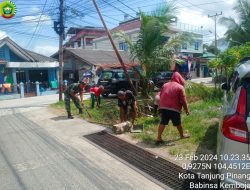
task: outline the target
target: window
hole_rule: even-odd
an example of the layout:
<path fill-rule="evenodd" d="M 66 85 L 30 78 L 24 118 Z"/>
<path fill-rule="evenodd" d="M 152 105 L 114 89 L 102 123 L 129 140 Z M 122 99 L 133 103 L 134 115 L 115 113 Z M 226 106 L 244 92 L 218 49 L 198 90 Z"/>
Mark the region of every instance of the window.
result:
<path fill-rule="evenodd" d="M 125 76 L 124 72 L 119 72 L 116 74 L 116 78 L 121 79 L 125 78 Z"/>
<path fill-rule="evenodd" d="M 195 46 L 195 50 L 199 50 L 199 42 L 197 40 L 194 45 Z"/>
<path fill-rule="evenodd" d="M 92 46 L 93 44 L 93 38 L 86 38 L 86 46 Z"/>
<path fill-rule="evenodd" d="M 126 42 L 120 42 L 119 45 L 119 49 L 124 51 L 128 51 L 128 46 Z"/>
<path fill-rule="evenodd" d="M 24 82 L 28 82 L 26 80 L 25 71 L 23 70 L 16 70 L 17 83 Z"/>
<path fill-rule="evenodd" d="M 106 79 L 112 79 L 113 75 L 113 72 L 108 71 L 104 71 L 104 73 L 103 71 L 100 77 L 101 80 L 106 80 L 104 79 L 108 80 Z"/>
<path fill-rule="evenodd" d="M 185 44 L 182 44 L 182 49 L 185 49 L 186 51 L 187 47 L 187 43 L 183 43 Z"/>

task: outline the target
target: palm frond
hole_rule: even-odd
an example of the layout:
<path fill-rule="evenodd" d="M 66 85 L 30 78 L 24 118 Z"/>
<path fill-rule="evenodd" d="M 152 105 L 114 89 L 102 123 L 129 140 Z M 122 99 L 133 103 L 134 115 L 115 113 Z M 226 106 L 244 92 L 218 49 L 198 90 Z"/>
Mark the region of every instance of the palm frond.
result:
<path fill-rule="evenodd" d="M 229 28 L 230 29 L 234 29 L 239 28 L 239 26 L 237 22 L 236 22 L 234 18 L 230 17 L 229 18 L 225 17 L 221 17 L 219 20 L 219 24 L 221 24 Z"/>
<path fill-rule="evenodd" d="M 234 10 L 235 10 L 239 17 L 239 21 L 237 23 L 232 17 L 226 18 L 227 17 L 222 17 L 219 21 L 220 24 L 222 24 L 228 28 L 228 29 L 224 35 L 229 43 L 230 47 L 237 45 L 243 44 L 249 41 L 250 41 L 250 0 L 237 0 L 237 2 L 235 6 L 234 5 Z"/>
<path fill-rule="evenodd" d="M 233 9 L 239 14 L 239 17 L 241 21 L 243 21 L 247 19 L 248 17 L 249 19 L 250 9 L 250 1 L 248 0 L 238 0 L 236 5 L 235 5 Z"/>

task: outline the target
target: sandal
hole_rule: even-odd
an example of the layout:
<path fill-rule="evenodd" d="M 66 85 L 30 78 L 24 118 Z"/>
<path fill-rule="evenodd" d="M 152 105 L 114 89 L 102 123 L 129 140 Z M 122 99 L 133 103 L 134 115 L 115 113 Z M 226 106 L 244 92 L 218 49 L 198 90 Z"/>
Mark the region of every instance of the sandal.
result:
<path fill-rule="evenodd" d="M 155 146 L 156 144 L 157 146 L 163 144 L 165 142 L 162 140 L 158 140 L 155 142 Z"/>
<path fill-rule="evenodd" d="M 188 134 L 184 134 L 182 138 L 181 136 L 181 139 L 185 139 L 190 137 L 190 135 Z"/>

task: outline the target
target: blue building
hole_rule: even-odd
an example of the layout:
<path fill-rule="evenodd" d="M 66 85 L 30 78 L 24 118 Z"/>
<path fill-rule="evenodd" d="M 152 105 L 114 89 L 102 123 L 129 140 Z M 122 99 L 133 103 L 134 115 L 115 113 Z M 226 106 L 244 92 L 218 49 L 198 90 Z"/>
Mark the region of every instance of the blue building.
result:
<path fill-rule="evenodd" d="M 41 83 L 45 88 L 50 88 L 52 84 L 54 84 L 58 81 L 59 71 L 58 73 L 59 64 L 56 59 L 51 58 L 25 49 L 21 47 L 8 37 L 0 40 L 0 88 L 2 88 L 4 84 L 11 84 L 12 88 L 12 91 L 17 92 L 18 83 L 22 82 L 26 84 L 29 83 L 33 83 L 37 81 Z"/>

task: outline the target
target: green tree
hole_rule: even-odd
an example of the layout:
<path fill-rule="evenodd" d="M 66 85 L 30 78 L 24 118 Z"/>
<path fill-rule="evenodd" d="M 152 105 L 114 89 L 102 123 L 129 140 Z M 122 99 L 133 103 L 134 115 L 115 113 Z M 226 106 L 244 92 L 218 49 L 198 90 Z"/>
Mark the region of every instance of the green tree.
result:
<path fill-rule="evenodd" d="M 217 57 L 217 58 L 210 60 L 208 64 L 209 68 L 213 69 L 214 71 L 213 77 L 214 79 L 215 88 L 217 88 L 218 76 L 218 69 L 221 68 L 222 63 L 223 65 L 221 58 Z"/>
<path fill-rule="evenodd" d="M 142 12 L 140 14 L 141 21 L 141 25 L 137 41 L 133 43 L 129 38 L 129 37 L 121 33 L 119 34 L 128 44 L 130 53 L 132 59 L 138 60 L 141 66 L 143 71 L 139 73 L 141 78 L 142 94 L 147 97 L 150 89 L 149 85 L 149 81 L 156 72 L 163 69 L 168 71 L 173 61 L 173 56 L 183 42 L 183 41 L 188 40 L 192 37 L 186 33 L 182 33 L 176 34 L 171 37 L 168 37 L 169 28 L 171 23 L 176 22 L 177 18 L 176 17 L 177 9 L 174 4 L 170 3 L 166 3 L 165 5 L 158 8 L 153 12 L 151 14 L 147 14 Z"/>
<path fill-rule="evenodd" d="M 236 66 L 239 62 L 242 59 L 246 57 L 250 57 L 250 42 L 247 42 L 246 44 L 229 48 L 225 51 L 219 54 L 218 57 L 219 58 L 214 59 L 209 62 L 209 67 L 215 70 L 217 77 L 217 73 L 219 69 L 221 71 L 220 76 L 225 77 L 226 77 L 227 81 L 233 72 Z"/>
<path fill-rule="evenodd" d="M 225 34 L 226 39 L 229 43 L 230 48 L 231 47 L 236 45 L 243 44 L 249 41 L 250 41 L 250 0 L 237 0 L 237 2 L 235 6 L 234 5 L 234 9 L 238 15 L 238 23 L 234 18 L 230 17 L 223 17 L 218 21 L 222 24 L 228 28 L 228 29 Z"/>
<path fill-rule="evenodd" d="M 204 44 L 203 47 L 203 49 L 206 49 L 206 51 L 214 54 L 217 55 L 221 52 L 220 51 L 219 49 L 215 47 L 216 46 L 212 44 L 210 45 Z"/>

